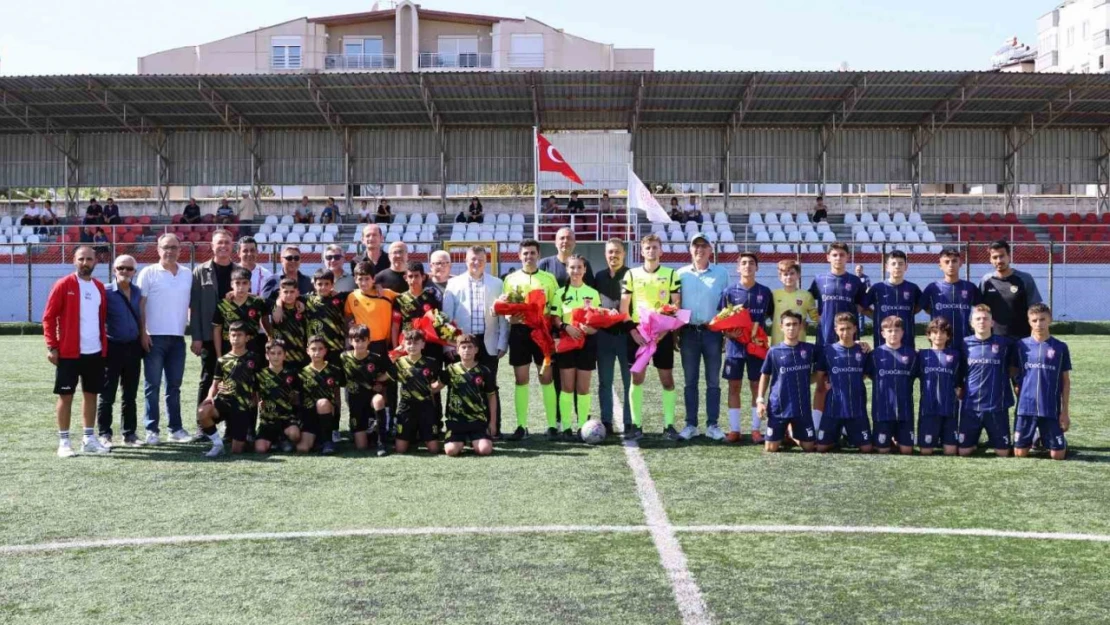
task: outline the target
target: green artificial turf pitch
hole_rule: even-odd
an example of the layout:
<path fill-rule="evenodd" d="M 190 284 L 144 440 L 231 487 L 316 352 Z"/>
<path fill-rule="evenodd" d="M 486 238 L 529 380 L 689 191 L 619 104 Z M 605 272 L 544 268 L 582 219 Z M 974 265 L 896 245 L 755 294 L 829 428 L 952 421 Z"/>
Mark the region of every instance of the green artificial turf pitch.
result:
<path fill-rule="evenodd" d="M 642 526 L 646 521 L 623 448 L 615 442 L 597 447 L 543 441 L 544 418 L 537 391 L 529 419 L 534 439 L 522 444 L 499 444 L 493 457 L 433 458 L 424 453 L 380 459 L 345 449 L 339 456 L 201 458 L 205 445 L 181 444 L 115 451 L 108 457 L 55 458 L 52 370 L 36 337 L 4 337 L 0 372 L 0 546 L 71 540 L 379 528 L 481 528 L 556 525 Z M 0 623 L 630 623 L 680 623 L 681 617 L 649 533 L 641 532 L 341 537 L 100 548 L 0 554 Z M 1072 458 L 1062 464 L 1044 459 L 881 457 L 840 453 L 820 457 L 793 451 L 769 457 L 752 445 L 733 447 L 702 440 L 674 445 L 661 441 L 661 397 L 652 371 L 646 383 L 644 456 L 671 523 L 677 526 L 785 524 L 957 528 L 1110 534 L 1110 415 L 1110 396 L 1101 365 L 1110 337 L 1068 336 L 1073 355 Z M 1104 623 L 1110 575 L 1110 544 L 960 536 L 692 533 L 677 535 L 716 623 Z M 198 363 L 190 355 L 182 395 L 186 423 L 191 431 Z M 499 377 L 511 425 L 511 373 L 504 366 Z M 677 370 L 679 426 L 683 418 L 681 370 Z"/>

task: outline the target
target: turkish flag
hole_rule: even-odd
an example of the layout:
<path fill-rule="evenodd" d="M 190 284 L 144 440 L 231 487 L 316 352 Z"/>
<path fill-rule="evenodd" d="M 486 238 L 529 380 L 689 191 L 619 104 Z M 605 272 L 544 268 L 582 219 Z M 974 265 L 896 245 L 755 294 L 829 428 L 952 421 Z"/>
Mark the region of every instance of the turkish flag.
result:
<path fill-rule="evenodd" d="M 582 180 L 569 164 L 567 164 L 557 149 L 541 134 L 536 134 L 537 138 L 539 155 L 539 170 L 542 171 L 559 173 L 580 185 L 583 185 Z"/>

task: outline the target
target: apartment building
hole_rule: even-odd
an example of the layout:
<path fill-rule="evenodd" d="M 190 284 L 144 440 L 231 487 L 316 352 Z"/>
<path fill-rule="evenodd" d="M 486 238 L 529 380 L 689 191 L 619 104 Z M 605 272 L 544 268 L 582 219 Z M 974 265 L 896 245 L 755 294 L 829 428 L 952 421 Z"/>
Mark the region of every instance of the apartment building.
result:
<path fill-rule="evenodd" d="M 1037 23 L 1038 41 L 1037 72 L 1093 73 L 1108 72 L 1110 61 L 1110 0 L 1068 0 L 1039 18 Z"/>
<path fill-rule="evenodd" d="M 435 11 L 406 0 L 389 9 L 349 14 L 297 19 L 207 43 L 159 52 L 138 58 L 138 74 L 242 74 L 306 72 L 359 72 L 475 70 L 654 70 L 654 49 L 621 48 L 581 38 L 531 18 L 514 18 Z"/>

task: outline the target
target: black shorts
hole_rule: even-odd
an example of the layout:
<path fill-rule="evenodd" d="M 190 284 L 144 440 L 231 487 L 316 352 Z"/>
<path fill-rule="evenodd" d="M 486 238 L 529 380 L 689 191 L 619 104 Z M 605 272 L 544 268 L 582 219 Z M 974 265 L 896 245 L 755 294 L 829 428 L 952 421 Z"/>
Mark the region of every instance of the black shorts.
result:
<path fill-rule="evenodd" d="M 253 410 L 244 410 L 232 404 L 224 397 L 218 396 L 213 401 L 217 414 L 215 418 L 215 423 L 226 422 L 227 426 L 227 433 L 233 441 L 245 441 L 249 432 L 251 423 L 253 419 Z"/>
<path fill-rule="evenodd" d="M 597 352 L 597 335 L 589 335 L 583 348 L 562 353 L 555 356 L 556 368 L 561 369 L 577 369 L 583 371 L 593 371 L 596 369 L 598 353 Z"/>
<path fill-rule="evenodd" d="M 350 432 L 356 432 L 377 431 L 378 425 L 375 411 L 373 410 L 372 399 L 375 393 L 369 392 L 354 394 L 348 394 L 349 426 Z"/>
<path fill-rule="evenodd" d="M 543 361 L 543 354 L 540 348 L 531 337 L 531 329 L 521 323 L 510 326 L 509 343 L 509 364 L 513 367 L 525 366 L 530 364 L 541 365 Z"/>
<path fill-rule="evenodd" d="M 675 341 L 673 333 L 668 333 L 658 341 L 656 350 L 652 358 L 652 363 L 657 369 L 672 370 L 674 367 L 675 349 Z M 628 360 L 630 364 L 636 360 L 636 354 L 639 347 L 634 340 L 630 337 L 628 341 Z"/>
<path fill-rule="evenodd" d="M 434 401 L 408 403 L 400 407 L 395 419 L 397 439 L 411 443 L 439 440 L 442 429 L 442 420 Z"/>
<path fill-rule="evenodd" d="M 480 440 L 490 440 L 488 429 L 489 425 L 486 421 L 447 421 L 444 431 L 445 442 L 452 443 L 473 443 Z"/>
<path fill-rule="evenodd" d="M 299 428 L 299 420 L 289 417 L 280 417 L 273 420 L 263 420 L 258 427 L 257 440 L 266 440 L 275 445 L 279 443 L 284 435 L 285 430 L 291 426 L 295 426 Z"/>
<path fill-rule="evenodd" d="M 75 393 L 79 380 L 82 392 L 99 394 L 103 389 L 105 374 L 105 363 L 102 354 L 96 353 L 81 356 L 75 359 L 60 359 L 56 368 L 54 394 L 61 395 L 71 395 Z"/>

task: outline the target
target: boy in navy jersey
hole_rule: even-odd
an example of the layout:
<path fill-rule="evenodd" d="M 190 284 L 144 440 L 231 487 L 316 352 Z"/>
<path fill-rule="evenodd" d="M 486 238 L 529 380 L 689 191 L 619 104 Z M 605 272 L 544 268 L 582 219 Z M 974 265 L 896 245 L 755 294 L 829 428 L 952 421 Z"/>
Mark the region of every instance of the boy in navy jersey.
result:
<path fill-rule="evenodd" d="M 823 453 L 833 449 L 843 428 L 851 442 L 863 454 L 872 452 L 870 425 L 866 410 L 866 389 L 864 383 L 864 370 L 867 357 L 860 345 L 855 342 L 857 316 L 847 313 L 839 313 L 835 320 L 839 342 L 827 346 L 821 351 L 816 366 L 818 373 L 816 385 L 830 384 L 823 419 L 824 426 L 817 429 L 817 451 Z"/>
<path fill-rule="evenodd" d="M 872 418 L 874 422 L 873 438 L 876 449 L 882 454 L 890 452 L 893 444 L 897 444 L 901 454 L 912 454 L 914 417 L 912 400 L 913 376 L 916 360 L 916 354 L 912 345 L 903 343 L 904 330 L 901 318 L 891 315 L 881 321 L 881 330 L 885 343 L 871 351 L 866 366 L 866 373 L 873 380 Z"/>
<path fill-rule="evenodd" d="M 730 430 L 726 438 L 730 443 L 741 441 L 742 387 L 745 369 L 751 396 L 752 443 L 762 443 L 761 425 L 755 403 L 762 364 L 762 360 L 747 353 L 746 348 L 731 334 L 726 344 L 726 356 L 721 377 L 728 381 L 728 411 Z M 728 306 L 743 305 L 752 319 L 753 326 L 763 326 L 766 319 L 773 319 L 774 309 L 772 290 L 757 282 L 758 258 L 754 253 L 742 253 L 738 262 L 739 282 L 727 288 L 719 299 L 718 310 L 722 310 Z"/>
<path fill-rule="evenodd" d="M 905 342 L 912 345 L 914 336 L 914 316 L 919 309 L 919 301 L 921 297 L 921 291 L 915 283 L 904 280 L 908 265 L 907 255 L 902 250 L 894 250 L 887 255 L 886 266 L 888 277 L 887 281 L 876 284 L 867 290 L 864 300 L 864 308 L 869 309 L 873 322 L 875 346 L 883 343 L 881 332 L 881 321 L 889 316 L 894 315 L 902 319 L 905 330 Z"/>
<path fill-rule="evenodd" d="M 859 315 L 865 294 L 865 289 L 861 280 L 847 271 L 846 266 L 849 256 L 849 251 L 845 243 L 838 243 L 829 244 L 827 256 L 830 266 L 830 273 L 815 278 L 809 289 L 817 304 L 819 318 L 816 341 L 818 352 L 825 345 L 831 345 L 838 342 L 835 321 L 836 315 L 843 312 Z M 825 385 L 817 385 L 814 393 L 812 414 L 814 426 L 819 429 L 824 407 L 827 389 Z"/>
<path fill-rule="evenodd" d="M 1015 456 L 1028 457 L 1035 430 L 1039 430 L 1041 438 L 1054 460 L 1064 460 L 1067 452 L 1064 434 L 1070 427 L 1070 353 L 1067 344 L 1051 336 L 1049 331 L 1052 315 L 1048 306 L 1038 303 L 1030 307 L 1027 316 L 1032 334 L 1015 345 L 1015 359 L 1018 370 L 1017 391 L 1018 396 L 1015 426 Z"/>
<path fill-rule="evenodd" d="M 1013 345 L 1010 339 L 992 334 L 993 321 L 989 305 L 979 304 L 972 309 L 971 324 L 975 334 L 964 339 L 963 355 L 965 364 L 964 398 L 962 404 L 958 442 L 960 456 L 969 456 L 977 446 L 982 430 L 986 429 L 990 445 L 999 457 L 1009 457 L 1010 429 L 1008 409 L 1014 404 L 1009 383 L 1017 370 L 1013 365 Z"/>
<path fill-rule="evenodd" d="M 765 451 L 777 452 L 788 426 L 792 428 L 792 437 L 799 442 L 804 451 L 813 451 L 815 434 L 809 395 L 815 357 L 814 345 L 799 341 L 804 327 L 801 315 L 792 311 L 786 311 L 779 317 L 784 334 L 784 342 L 772 347 L 762 365 L 757 397 L 757 405 L 760 417 L 767 419 L 765 438 Z M 763 399 L 769 386 L 771 391 L 769 401 Z"/>
<path fill-rule="evenodd" d="M 944 455 L 956 455 L 959 429 L 958 416 L 959 398 L 962 393 L 960 386 L 964 377 L 962 356 L 959 351 L 951 345 L 951 326 L 945 318 L 937 317 L 929 323 L 926 333 L 931 347 L 919 350 L 915 375 L 920 381 L 920 395 L 917 438 L 917 443 L 923 455 L 931 455 L 938 444 L 943 445 Z"/>
<path fill-rule="evenodd" d="M 981 303 L 981 294 L 975 285 L 959 278 L 962 261 L 959 251 L 947 248 L 940 253 L 939 264 L 943 274 L 943 279 L 927 285 L 922 293 L 920 301 L 920 309 L 929 313 L 931 318 L 944 317 L 952 327 L 952 344 L 958 348 L 962 348 L 964 338 L 971 334 L 970 321 L 972 307 Z"/>

